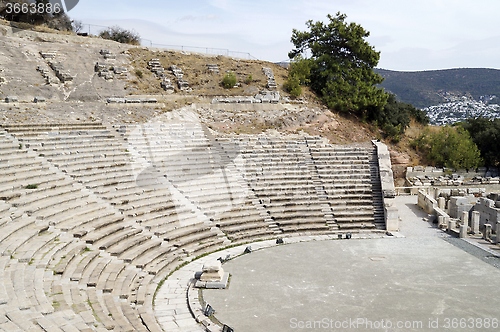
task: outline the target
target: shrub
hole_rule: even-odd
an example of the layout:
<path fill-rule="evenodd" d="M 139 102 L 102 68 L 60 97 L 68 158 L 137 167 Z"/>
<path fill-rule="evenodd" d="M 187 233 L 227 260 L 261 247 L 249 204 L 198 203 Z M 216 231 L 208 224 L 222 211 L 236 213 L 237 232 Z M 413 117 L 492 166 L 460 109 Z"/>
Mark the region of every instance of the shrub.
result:
<path fill-rule="evenodd" d="M 234 73 L 230 71 L 224 77 L 222 83 L 223 87 L 227 89 L 231 88 L 235 86 L 237 81 Z"/>
<path fill-rule="evenodd" d="M 253 78 L 251 74 L 250 74 L 245 81 L 246 84 L 250 84 L 253 80 Z"/>
<path fill-rule="evenodd" d="M 456 169 L 467 169 L 476 168 L 483 163 L 478 147 L 473 141 L 467 131 L 460 126 L 455 127 L 445 126 L 435 133 L 424 132 L 412 145 L 427 154 L 427 158 L 432 161 L 435 165 Z"/>
<path fill-rule="evenodd" d="M 300 83 L 300 79 L 296 76 L 298 75 L 290 74 L 286 82 L 284 83 L 284 87 L 291 95 L 295 97 L 299 97 L 302 93 L 302 89 Z"/>
<path fill-rule="evenodd" d="M 140 78 L 144 77 L 143 76 L 143 74 L 141 70 L 137 69 L 135 72 L 136 76 Z"/>
<path fill-rule="evenodd" d="M 117 26 L 113 26 L 106 29 L 100 32 L 99 36 L 104 39 L 112 40 L 117 42 L 126 44 L 139 45 L 141 40 L 139 34 L 135 32 L 128 30 L 122 28 Z"/>

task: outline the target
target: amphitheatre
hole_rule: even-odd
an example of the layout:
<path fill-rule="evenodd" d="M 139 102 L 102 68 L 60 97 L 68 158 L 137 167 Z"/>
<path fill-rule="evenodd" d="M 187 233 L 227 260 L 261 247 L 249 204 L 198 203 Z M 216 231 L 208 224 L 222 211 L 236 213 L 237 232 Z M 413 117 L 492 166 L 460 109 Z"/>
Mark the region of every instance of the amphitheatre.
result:
<path fill-rule="evenodd" d="M 435 201 L 425 196 L 431 210 L 417 208 L 416 196 L 396 197 L 388 147 L 365 132 L 348 127 L 351 122 L 325 109 L 311 94 L 295 101 L 281 88 L 287 71 L 274 63 L 125 45 L 99 39 L 30 31 L 10 25 L 0 26 L 0 331 L 222 331 L 225 323 L 236 331 L 303 330 L 303 325 L 326 317 L 345 320 L 361 318 L 354 313 L 363 305 L 373 308 L 364 312 L 368 319 L 401 318 L 408 312 L 416 313 L 406 317 L 424 322 L 422 326 L 403 326 L 394 330 L 430 330 L 436 314 L 443 318 L 472 318 L 499 322 L 499 270 L 442 240 L 445 234 L 421 219 L 439 210 Z M 294 276 L 319 289 L 334 280 L 348 282 L 328 287 L 348 287 L 339 292 L 358 292 L 332 302 L 318 300 L 322 292 L 304 295 L 305 304 L 293 305 L 297 299 L 285 296 Z M 206 262 L 228 259 L 222 266 L 232 273 L 228 290 L 201 290 L 193 287 L 193 279 Z M 226 71 L 234 71 L 240 83 L 232 89 L 223 89 L 220 83 Z M 224 294 L 243 307 L 224 311 L 224 300 L 216 294 Z M 429 237 L 413 236 L 410 220 L 415 220 Z M 208 298 L 216 311 L 215 318 L 204 315 Z M 409 300 L 394 305 L 405 291 Z M 267 291 L 271 302 L 267 302 L 257 290 Z M 248 318 L 269 314 L 260 322 Z M 492 260 L 498 252 L 494 247 L 488 257 Z M 333 321 L 328 330 L 338 329 Z M 238 272 L 249 278 L 240 280 Z M 263 309 L 254 313 L 249 307 Z"/>

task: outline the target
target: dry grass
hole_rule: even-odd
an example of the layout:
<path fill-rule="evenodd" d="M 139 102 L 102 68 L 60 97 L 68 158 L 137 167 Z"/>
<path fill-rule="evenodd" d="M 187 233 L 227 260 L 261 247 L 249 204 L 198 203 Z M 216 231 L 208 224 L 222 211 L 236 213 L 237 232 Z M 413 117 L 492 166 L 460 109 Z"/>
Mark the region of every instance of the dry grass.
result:
<path fill-rule="evenodd" d="M 135 94 L 164 94 L 160 86 L 160 80 L 149 70 L 147 65 L 148 61 L 154 58 L 159 59 L 174 86 L 177 80 L 169 70 L 170 65 L 175 65 L 184 71 L 184 77 L 193 89 L 189 94 L 209 97 L 214 96 L 249 96 L 254 95 L 266 87 L 267 79 L 262 70 L 263 67 L 272 67 L 276 82 L 281 93 L 287 95 L 282 89 L 282 85 L 288 74 L 287 70 L 278 65 L 262 61 L 237 59 L 220 56 L 211 56 L 203 54 L 174 51 L 151 51 L 145 48 L 133 48 L 128 51 L 131 56 L 131 60 L 134 70 L 141 70 L 143 78 L 135 78 L 129 83 L 136 88 Z M 224 76 L 229 70 L 236 74 L 237 81 L 241 86 L 236 88 L 228 89 L 223 88 L 221 84 Z M 219 74 L 212 73 L 207 69 L 207 64 L 218 64 Z M 247 83 L 250 74 L 253 80 Z"/>

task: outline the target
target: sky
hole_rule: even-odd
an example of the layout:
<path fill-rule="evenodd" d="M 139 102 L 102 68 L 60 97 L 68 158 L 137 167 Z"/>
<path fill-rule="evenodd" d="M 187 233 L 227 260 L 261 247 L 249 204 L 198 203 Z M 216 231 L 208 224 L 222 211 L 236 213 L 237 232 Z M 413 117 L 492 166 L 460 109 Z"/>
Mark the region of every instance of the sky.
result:
<path fill-rule="evenodd" d="M 371 33 L 367 40 L 381 55 L 378 68 L 402 71 L 432 70 L 454 68 L 500 68 L 500 0 L 292 0 L 138 0 L 80 0 L 77 6 L 68 13 L 71 19 L 92 25 L 90 31 L 94 34 L 100 27 L 116 25 L 139 33 L 145 46 L 165 45 L 169 48 L 179 48 L 184 45 L 184 50 L 225 54 L 226 50 L 232 51 L 230 55 L 253 58 L 275 62 L 287 60 L 289 51 L 294 48 L 290 40 L 293 28 L 304 32 L 308 20 L 327 22 L 327 15 L 339 12 L 347 15 L 346 21 L 357 23 Z M 89 26 L 84 26 L 84 31 L 89 32 Z"/>

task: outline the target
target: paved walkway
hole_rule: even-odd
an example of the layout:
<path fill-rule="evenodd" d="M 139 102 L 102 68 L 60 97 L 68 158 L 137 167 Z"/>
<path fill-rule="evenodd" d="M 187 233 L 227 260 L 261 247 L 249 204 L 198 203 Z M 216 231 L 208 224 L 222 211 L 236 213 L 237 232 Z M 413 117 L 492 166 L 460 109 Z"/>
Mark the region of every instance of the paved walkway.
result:
<path fill-rule="evenodd" d="M 466 331 L 485 331 L 478 324 L 500 320 L 500 271 L 451 244 L 448 235 L 424 220 L 427 214 L 417 207 L 415 196 L 400 196 L 396 202 L 401 219 L 401 230 L 392 237 L 375 234 L 356 236 L 350 240 L 336 240 L 336 236 L 307 236 L 284 239 L 287 245 L 276 246 L 275 241 L 258 242 L 251 244 L 253 252 L 227 262 L 223 268 L 232 274 L 229 290 L 203 290 L 204 299 L 216 310 L 216 317 L 239 332 L 305 330 L 307 326 L 313 326 L 309 330 L 351 330 L 355 327 L 360 330 L 409 331 L 453 330 L 451 323 L 464 318 L 471 326 Z M 187 290 L 195 272 L 199 272 L 204 263 L 230 254 L 232 258 L 241 255 L 245 249 L 244 245 L 208 255 L 178 270 L 166 281 L 156 296 L 155 313 L 164 331 L 205 331 L 204 327 L 193 318 L 187 305 Z M 197 292 L 191 291 L 189 300 L 199 320 L 205 324 L 210 322 L 200 313 L 201 306 L 195 299 Z M 271 247 L 275 249 L 258 250 Z"/>
<path fill-rule="evenodd" d="M 366 240 L 317 241 L 277 247 L 271 250 L 262 250 L 226 263 L 223 267 L 232 274 L 230 287 L 226 290 L 203 290 L 204 299 L 216 310 L 216 317 L 239 332 L 262 331 L 329 330 L 354 330 L 413 331 L 458 330 L 451 327 L 462 319 L 470 325 L 466 331 L 484 331 L 482 324 L 500 320 L 500 271 L 446 241 L 450 237 L 422 219 L 427 215 L 415 205 L 416 197 L 398 197 L 397 203 L 401 218 L 401 234 L 406 237 L 385 238 Z"/>

